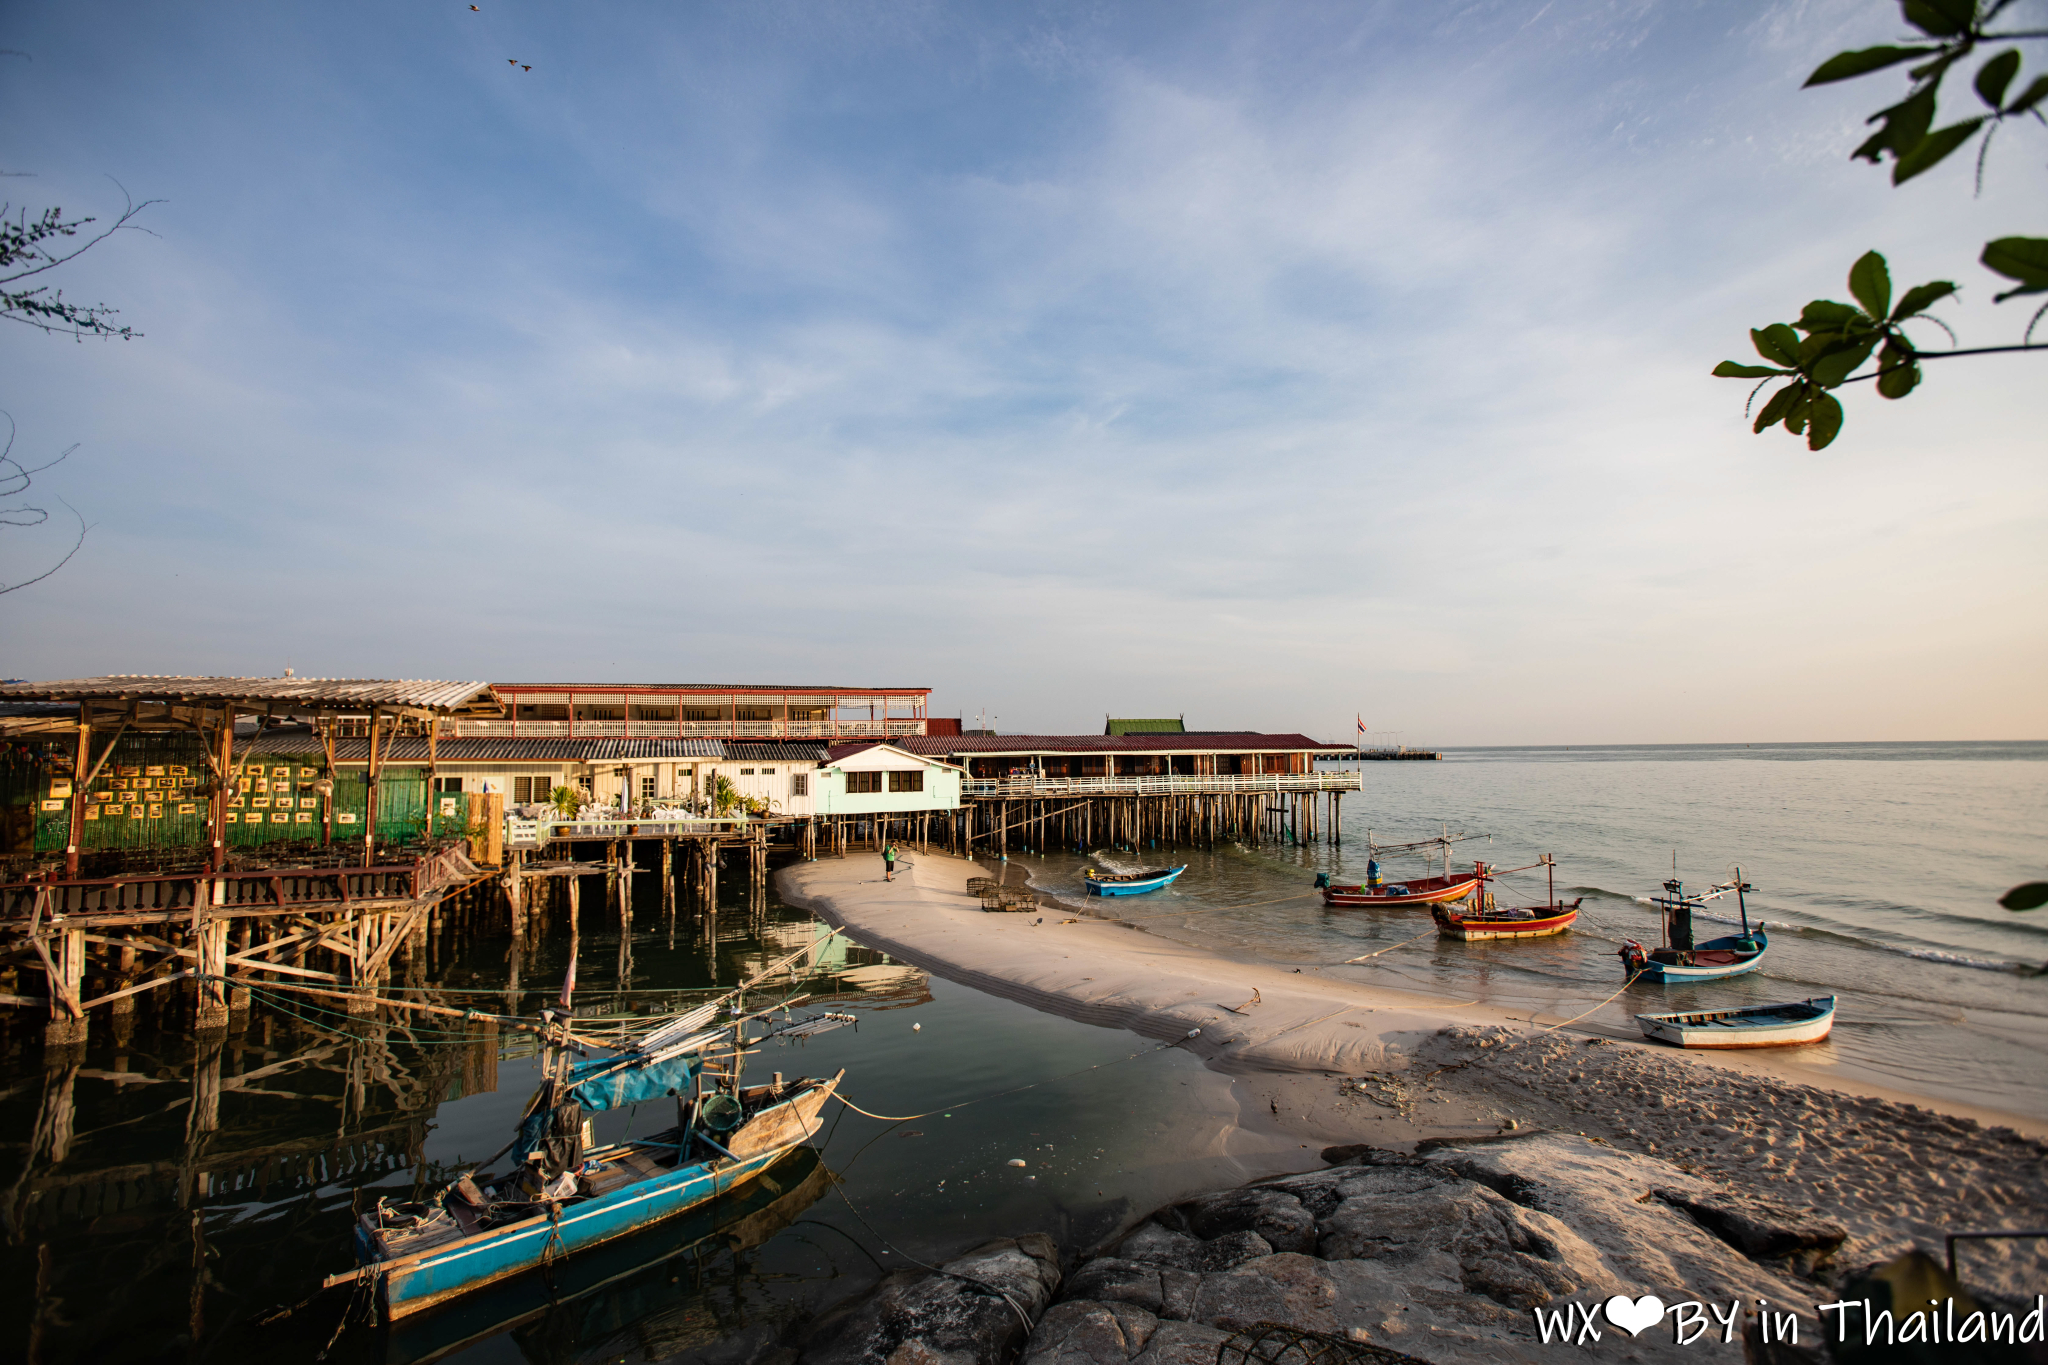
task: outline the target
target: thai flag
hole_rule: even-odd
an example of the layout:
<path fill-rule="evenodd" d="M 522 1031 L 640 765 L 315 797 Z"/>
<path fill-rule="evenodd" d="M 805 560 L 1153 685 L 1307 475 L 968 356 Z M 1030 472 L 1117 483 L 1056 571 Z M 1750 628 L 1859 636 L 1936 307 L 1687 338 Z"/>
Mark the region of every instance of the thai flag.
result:
<path fill-rule="evenodd" d="M 1362 719 L 1362 715 L 1357 717 L 1357 732 L 1362 737 L 1367 734 L 1368 728 Z"/>

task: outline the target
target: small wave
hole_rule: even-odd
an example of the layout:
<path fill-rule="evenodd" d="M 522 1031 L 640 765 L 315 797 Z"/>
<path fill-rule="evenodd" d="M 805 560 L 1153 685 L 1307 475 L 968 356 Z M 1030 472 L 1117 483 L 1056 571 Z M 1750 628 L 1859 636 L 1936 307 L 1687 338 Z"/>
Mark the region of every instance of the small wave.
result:
<path fill-rule="evenodd" d="M 2033 971 L 2032 965 L 1996 959 L 1977 958 L 1949 951 L 1889 944 L 1845 933 L 1837 929 L 1808 927 L 1778 921 L 1772 926 L 1777 932 L 1796 931 L 1839 939 L 1863 948 L 1970 969 L 2017 974 Z M 1692 918 L 1727 925 L 1741 925 L 1741 919 L 1718 915 L 1695 909 Z M 1654 905 L 1650 898 L 1635 897 L 1638 904 Z M 1760 929 L 1766 923 L 1760 917 L 1749 922 Z"/>

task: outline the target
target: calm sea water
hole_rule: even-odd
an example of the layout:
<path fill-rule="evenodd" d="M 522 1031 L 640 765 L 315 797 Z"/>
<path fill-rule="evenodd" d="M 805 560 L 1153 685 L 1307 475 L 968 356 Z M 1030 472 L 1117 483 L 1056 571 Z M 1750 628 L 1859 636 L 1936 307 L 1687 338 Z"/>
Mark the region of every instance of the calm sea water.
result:
<path fill-rule="evenodd" d="M 1842 1000 L 1832 1041 L 1800 1053 L 1800 1061 L 1849 1077 L 2036 1117 L 2048 1114 L 2048 979 L 2021 975 L 2048 962 L 2048 910 L 2014 915 L 1994 903 L 2013 884 L 2048 876 L 2048 743 L 1466 748 L 1439 761 L 1363 763 L 1364 791 L 1344 798 L 1343 845 L 1173 853 L 1191 868 L 1170 890 L 1097 908 L 1174 938 L 1288 966 L 1314 964 L 1335 975 L 1544 1012 L 1546 1022 L 1580 1013 L 1623 984 L 1616 950 L 1624 939 L 1658 942 L 1658 913 L 1637 899 L 1656 894 L 1673 867 L 1691 890 L 1728 878 L 1736 865 L 1754 886 L 1748 911 L 1769 923 L 1772 946 L 1764 971 L 1726 982 L 1684 987 L 1637 984 L 1585 1023 L 1635 1037 L 1634 1012 L 1719 1007 L 1836 993 Z M 1424 932 L 1425 912 L 1330 911 L 1308 892 L 1316 870 L 1362 881 L 1369 831 L 1384 845 L 1428 838 L 1445 829 L 1477 836 L 1455 846 L 1454 866 L 1479 858 L 1509 869 L 1555 854 L 1559 894 L 1586 899 L 1574 933 L 1525 943 L 1456 943 L 1429 934 L 1362 967 L 1334 965 Z M 1075 892 L 1084 863 L 1130 868 L 1161 862 L 1165 849 L 1048 852 L 1017 858 L 1046 889 Z M 1542 901 L 1541 871 L 1508 878 L 1498 895 Z M 1419 860 L 1385 859 L 1389 876 L 1420 875 Z M 1731 896 L 1708 908 L 1732 923 L 1739 913 Z M 1728 931 L 1703 921 L 1700 938 Z"/>

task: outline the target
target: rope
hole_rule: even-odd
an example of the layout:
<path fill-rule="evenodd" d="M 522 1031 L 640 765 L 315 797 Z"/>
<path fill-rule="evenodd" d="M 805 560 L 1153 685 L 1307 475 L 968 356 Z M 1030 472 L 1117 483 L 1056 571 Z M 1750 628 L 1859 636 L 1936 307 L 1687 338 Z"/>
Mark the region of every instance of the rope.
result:
<path fill-rule="evenodd" d="M 1431 927 L 1403 941 L 1372 953 L 1346 960 L 1342 965 L 1364 962 L 1438 932 L 1436 926 L 1432 923 Z"/>
<path fill-rule="evenodd" d="M 1629 976 L 1623 987 L 1582 1013 L 1553 1026 L 1538 1030 L 1528 1036 L 1531 1038 L 1548 1034 L 1583 1019 L 1612 1001 L 1629 988 L 1644 973 L 1639 970 Z"/>

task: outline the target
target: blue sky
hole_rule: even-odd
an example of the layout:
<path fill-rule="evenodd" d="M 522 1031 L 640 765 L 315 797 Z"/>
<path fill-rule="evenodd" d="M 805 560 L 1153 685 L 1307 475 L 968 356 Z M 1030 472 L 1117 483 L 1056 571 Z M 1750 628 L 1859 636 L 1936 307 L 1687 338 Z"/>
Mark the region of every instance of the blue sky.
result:
<path fill-rule="evenodd" d="M 1426 743 L 2035 737 L 2048 734 L 2041 358 L 1948 362 L 1905 404 L 1852 398 L 1846 435 L 1825 453 L 1745 427 L 1741 387 L 1706 372 L 1880 246 L 1902 281 L 1949 276 L 1967 288 L 1945 315 L 1969 345 L 2015 341 L 2025 318 L 1974 260 L 1986 237 L 2043 229 L 2039 137 L 2011 136 L 1973 199 L 1965 157 L 1901 189 L 1846 155 L 1891 78 L 1799 92 L 1823 56 L 1896 37 L 1896 11 L 1880 3 L 1070 4 L 462 4 L 12 4 L 1 40 L 0 154 L 14 202 L 107 214 L 127 191 L 166 202 L 67 272 L 67 295 L 115 302 L 144 339 L 79 347 L 12 326 L 0 334 L 0 395 L 27 457 L 80 447 L 43 485 L 94 524 L 83 553 L 48 583 L 0 598 L 0 672 L 33 678 L 119 671 L 932 685 L 940 713 L 992 712 L 1003 730 L 1090 728 L 1108 711 L 1346 737 L 1353 717 Z M 62 546 L 50 530 L 0 544 L 8 582 Z"/>

